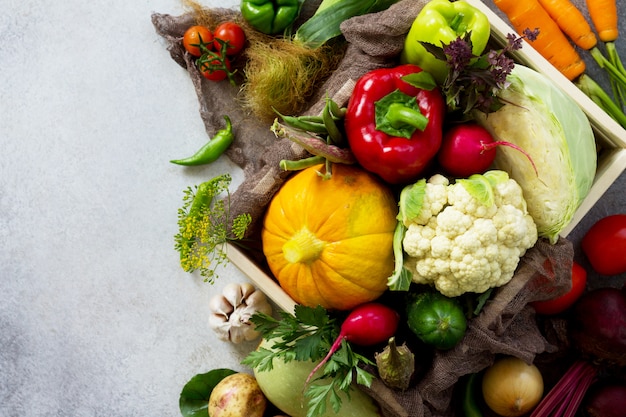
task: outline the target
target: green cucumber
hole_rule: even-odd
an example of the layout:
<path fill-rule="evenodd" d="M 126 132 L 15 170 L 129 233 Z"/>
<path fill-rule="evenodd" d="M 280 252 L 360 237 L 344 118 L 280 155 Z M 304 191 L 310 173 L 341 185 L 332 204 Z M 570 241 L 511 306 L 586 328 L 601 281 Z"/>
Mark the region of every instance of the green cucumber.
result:
<path fill-rule="evenodd" d="M 344 21 L 352 17 L 380 11 L 386 9 L 399 0 L 323 0 L 313 16 L 300 26 L 294 35 L 294 39 L 312 48 L 317 48 L 329 40 L 341 35 L 340 24 Z"/>

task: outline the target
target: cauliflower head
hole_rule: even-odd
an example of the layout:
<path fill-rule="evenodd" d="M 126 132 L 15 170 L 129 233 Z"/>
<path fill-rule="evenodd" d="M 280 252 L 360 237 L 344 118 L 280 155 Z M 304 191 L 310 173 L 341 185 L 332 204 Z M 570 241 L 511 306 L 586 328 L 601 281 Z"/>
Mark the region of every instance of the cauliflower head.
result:
<path fill-rule="evenodd" d="M 521 257 L 535 244 L 538 238 L 537 228 L 532 217 L 528 213 L 521 187 L 503 171 L 493 170 L 480 175 L 473 175 L 466 179 L 459 179 L 452 183 L 440 174 L 406 187 L 401 193 L 399 218 L 406 229 L 402 242 L 404 253 L 404 266 L 412 275 L 412 282 L 434 285 L 438 291 L 449 297 L 455 297 L 467 292 L 483 293 L 490 288 L 502 286 L 511 280 Z"/>

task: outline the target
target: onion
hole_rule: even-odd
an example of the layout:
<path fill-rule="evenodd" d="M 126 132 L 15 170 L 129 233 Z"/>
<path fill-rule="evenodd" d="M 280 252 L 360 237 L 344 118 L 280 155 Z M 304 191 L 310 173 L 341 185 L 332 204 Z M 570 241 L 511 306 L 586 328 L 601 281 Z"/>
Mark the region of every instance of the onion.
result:
<path fill-rule="evenodd" d="M 536 406 L 542 398 L 544 385 L 542 375 L 535 365 L 527 363 L 517 357 L 505 357 L 497 361 L 484 372 L 482 383 L 482 390 L 484 399 L 489 408 L 496 413 L 505 417 L 517 417 L 525 414 Z"/>

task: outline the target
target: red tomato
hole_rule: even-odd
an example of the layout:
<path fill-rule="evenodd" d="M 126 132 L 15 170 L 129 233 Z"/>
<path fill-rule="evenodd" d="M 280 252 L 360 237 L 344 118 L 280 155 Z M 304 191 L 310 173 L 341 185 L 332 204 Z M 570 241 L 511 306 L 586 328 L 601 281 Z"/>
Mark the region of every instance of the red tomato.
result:
<path fill-rule="evenodd" d="M 210 64 L 206 64 L 199 68 L 203 76 L 207 79 L 213 81 L 221 81 L 227 78 L 228 74 L 224 69 L 217 69 L 222 65 L 219 58 L 215 58 Z M 230 62 L 226 56 L 221 58 L 229 72 L 231 70 L 231 66 Z"/>
<path fill-rule="evenodd" d="M 183 47 L 193 56 L 198 57 L 202 55 L 202 51 L 199 44 L 204 44 L 210 50 L 212 49 L 214 38 L 209 29 L 203 26 L 194 25 L 187 29 L 183 37 Z"/>
<path fill-rule="evenodd" d="M 532 302 L 531 305 L 538 314 L 547 315 L 551 315 L 558 314 L 566 310 L 573 305 L 578 298 L 582 295 L 586 288 L 587 278 L 587 273 L 585 269 L 574 261 L 572 269 L 572 286 L 570 291 L 561 296 L 549 300 Z"/>
<path fill-rule="evenodd" d="M 607 216 L 599 220 L 588 230 L 581 243 L 583 251 L 596 272 L 603 275 L 616 275 L 626 272 L 626 214 L 617 214 Z"/>
<path fill-rule="evenodd" d="M 221 51 L 221 45 L 217 39 L 220 39 L 227 42 L 227 46 L 226 55 L 234 55 L 240 52 L 244 47 L 246 40 L 245 34 L 241 26 L 233 22 L 226 22 L 218 25 L 214 32 L 214 47 L 216 51 Z"/>

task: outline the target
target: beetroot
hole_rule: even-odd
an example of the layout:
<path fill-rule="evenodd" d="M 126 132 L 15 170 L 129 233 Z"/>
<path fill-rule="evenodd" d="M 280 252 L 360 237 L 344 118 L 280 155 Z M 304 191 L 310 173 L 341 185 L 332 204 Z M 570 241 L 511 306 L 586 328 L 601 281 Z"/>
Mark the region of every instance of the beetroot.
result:
<path fill-rule="evenodd" d="M 611 384 L 594 387 L 590 390 L 584 401 L 584 412 L 590 417 L 623 417 L 626 410 L 626 385 L 620 384 Z"/>
<path fill-rule="evenodd" d="M 569 331 L 571 337 L 579 349 L 597 359 L 610 362 L 611 365 L 626 366 L 626 291 L 613 288 L 600 288 L 583 295 L 575 305 Z"/>
<path fill-rule="evenodd" d="M 626 367 L 626 291 L 613 288 L 600 288 L 586 293 L 577 301 L 573 308 L 572 316 L 569 322 L 569 334 L 576 348 L 588 359 L 576 361 L 544 398 L 533 412 L 530 417 L 574 417 L 584 397 L 592 383 L 596 380 L 601 366 L 616 367 Z M 624 407 L 617 409 L 624 413 Z"/>

